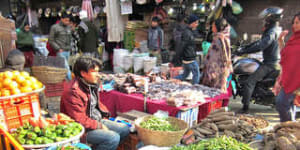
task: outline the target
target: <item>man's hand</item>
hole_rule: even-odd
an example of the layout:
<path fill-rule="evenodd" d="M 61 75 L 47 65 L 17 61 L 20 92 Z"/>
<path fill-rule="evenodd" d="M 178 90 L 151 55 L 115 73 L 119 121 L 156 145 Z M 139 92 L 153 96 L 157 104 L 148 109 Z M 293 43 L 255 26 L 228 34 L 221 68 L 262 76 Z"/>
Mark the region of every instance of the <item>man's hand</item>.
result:
<path fill-rule="evenodd" d="M 65 51 L 63 49 L 59 49 L 58 53 L 59 51 L 59 53 Z"/>
<path fill-rule="evenodd" d="M 286 36 L 289 32 L 288 30 L 284 30 L 284 32 L 283 30 L 279 36 L 278 40 L 284 41 L 284 40 Z"/>
<path fill-rule="evenodd" d="M 105 130 L 109 130 L 109 129 L 106 125 L 102 124 L 102 129 Z"/>

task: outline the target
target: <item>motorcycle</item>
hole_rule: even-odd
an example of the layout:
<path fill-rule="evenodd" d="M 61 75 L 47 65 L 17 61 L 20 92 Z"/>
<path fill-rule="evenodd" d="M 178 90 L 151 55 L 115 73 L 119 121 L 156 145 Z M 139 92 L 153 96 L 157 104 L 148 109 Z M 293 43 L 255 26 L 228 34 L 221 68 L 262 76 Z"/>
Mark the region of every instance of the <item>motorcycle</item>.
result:
<path fill-rule="evenodd" d="M 259 60 L 252 58 L 242 57 L 238 57 L 233 54 L 233 80 L 235 81 L 236 85 L 236 93 L 235 91 L 233 95 L 235 99 L 237 95 L 238 96 L 242 96 L 244 83 L 247 81 L 248 77 L 256 71 L 262 64 Z M 266 105 L 270 106 L 274 106 L 275 102 L 275 96 L 272 90 L 273 87 L 279 74 L 280 74 L 280 70 L 274 70 L 274 71 L 270 73 L 261 81 L 257 82 L 251 98 L 251 101 L 256 104 Z"/>

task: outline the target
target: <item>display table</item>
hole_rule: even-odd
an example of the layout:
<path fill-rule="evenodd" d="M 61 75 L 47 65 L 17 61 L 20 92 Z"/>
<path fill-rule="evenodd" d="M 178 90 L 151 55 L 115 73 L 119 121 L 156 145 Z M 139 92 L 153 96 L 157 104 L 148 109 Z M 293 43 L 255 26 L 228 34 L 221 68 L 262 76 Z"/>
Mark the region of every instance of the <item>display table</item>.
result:
<path fill-rule="evenodd" d="M 117 116 L 117 112 L 127 112 L 131 110 L 145 111 L 144 110 L 144 98 L 142 94 L 126 94 L 113 90 L 109 92 L 100 92 L 100 98 L 101 102 L 105 105 L 111 113 L 112 118 Z M 210 109 L 210 110 L 204 110 L 210 112 L 211 108 L 202 108 L 201 106 L 209 105 L 211 103 L 220 100 L 227 100 L 231 97 L 231 92 L 227 93 L 218 95 L 218 96 L 211 98 L 206 98 L 206 103 L 198 104 L 194 106 L 182 106 L 178 107 L 167 105 L 166 101 L 164 100 L 155 100 L 147 99 L 147 113 L 153 114 L 159 110 L 165 111 L 169 112 L 169 115 L 175 117 L 180 118 L 180 112 L 185 112 L 194 108 L 197 108 L 196 116 L 196 120 L 202 119 L 199 115 L 203 116 L 203 112 L 202 109 Z M 201 113 L 198 114 L 198 108 Z M 219 106 L 222 107 L 223 103 Z M 230 91 L 230 88 L 227 90 Z M 207 116 L 208 114 L 209 112 L 207 112 Z"/>

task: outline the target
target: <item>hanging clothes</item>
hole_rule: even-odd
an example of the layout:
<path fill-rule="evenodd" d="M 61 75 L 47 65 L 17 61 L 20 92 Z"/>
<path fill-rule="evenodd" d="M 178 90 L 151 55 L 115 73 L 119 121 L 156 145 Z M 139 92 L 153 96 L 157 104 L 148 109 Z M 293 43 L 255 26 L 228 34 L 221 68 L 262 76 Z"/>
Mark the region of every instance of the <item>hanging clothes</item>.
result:
<path fill-rule="evenodd" d="M 82 10 L 83 10 L 87 11 L 88 15 L 88 19 L 91 21 L 92 21 L 94 16 L 93 12 L 93 8 L 92 5 L 91 0 L 83 0 L 82 3 Z"/>
<path fill-rule="evenodd" d="M 118 42 L 123 41 L 124 36 L 124 32 L 126 24 L 128 19 L 127 15 L 122 16 L 121 14 L 120 5 L 120 1 L 118 0 L 106 0 L 106 9 L 107 21 L 108 39 L 109 42 Z"/>

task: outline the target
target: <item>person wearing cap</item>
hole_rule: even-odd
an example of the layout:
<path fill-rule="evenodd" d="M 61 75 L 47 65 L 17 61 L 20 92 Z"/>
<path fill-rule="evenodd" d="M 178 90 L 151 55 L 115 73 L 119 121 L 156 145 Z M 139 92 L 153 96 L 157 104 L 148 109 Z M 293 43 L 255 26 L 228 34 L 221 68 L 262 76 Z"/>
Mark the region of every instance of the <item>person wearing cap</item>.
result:
<path fill-rule="evenodd" d="M 2 68 L 1 67 L 0 72 L 9 71 L 17 70 L 19 71 L 23 71 L 25 63 L 25 57 L 23 53 L 19 50 L 17 49 L 15 49 L 9 52 L 7 57 L 5 61 L 4 68 Z"/>
<path fill-rule="evenodd" d="M 23 52 L 26 60 L 25 67 L 31 67 L 33 62 L 34 54 L 34 49 L 33 44 L 34 46 L 33 34 L 30 30 L 30 27 L 28 22 L 26 22 L 23 27 L 19 28 L 21 29 L 17 31 L 17 40 L 16 42 L 17 48 Z"/>
<path fill-rule="evenodd" d="M 99 41 L 98 43 L 99 36 L 100 38 L 99 32 L 96 27 L 88 18 L 88 16 L 87 11 L 83 10 L 81 12 L 80 10 L 79 16 L 81 20 L 81 21 L 78 27 L 79 39 L 79 47 L 83 55 L 87 55 L 91 56 L 95 58 L 100 58 L 98 51 L 98 47 Z"/>
<path fill-rule="evenodd" d="M 188 26 L 184 31 L 182 35 L 181 42 L 182 42 L 181 47 L 180 55 L 178 56 L 182 56 L 182 61 L 184 70 L 183 74 L 181 74 L 174 78 L 181 80 L 185 80 L 192 71 L 193 76 L 192 79 L 192 84 L 198 84 L 200 79 L 200 74 L 199 65 L 196 60 L 196 54 L 195 33 L 194 31 L 197 29 L 199 17 L 193 14 L 191 14 L 188 18 L 188 23 L 187 21 Z"/>
<path fill-rule="evenodd" d="M 164 31 L 163 30 L 159 25 L 160 20 L 159 17 L 155 16 L 154 16 L 151 21 L 151 26 L 148 31 L 148 41 L 147 39 L 148 48 L 153 56 L 157 57 L 157 63 L 160 64 L 161 62 L 161 57 L 160 53 L 163 48 Z"/>

